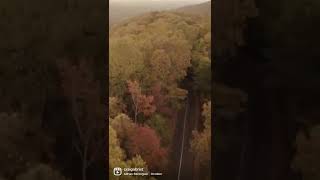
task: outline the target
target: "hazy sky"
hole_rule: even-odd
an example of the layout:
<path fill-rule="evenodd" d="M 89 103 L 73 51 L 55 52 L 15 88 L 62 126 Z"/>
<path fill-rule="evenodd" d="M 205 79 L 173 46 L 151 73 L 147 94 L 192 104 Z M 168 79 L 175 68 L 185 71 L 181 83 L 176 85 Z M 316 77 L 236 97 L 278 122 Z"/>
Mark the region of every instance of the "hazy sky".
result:
<path fill-rule="evenodd" d="M 114 14 L 114 13 L 119 14 L 123 13 L 127 14 L 132 12 L 122 12 L 125 11 L 129 11 L 127 8 L 136 8 L 130 10 L 131 11 L 138 12 L 134 14 L 136 14 L 143 13 L 148 11 L 161 10 L 167 10 L 174 9 L 190 5 L 197 4 L 210 1 L 211 0 L 109 0 L 111 14 L 115 15 Z M 121 7 L 126 7 L 126 8 L 122 8 L 124 10 L 122 11 L 121 11 Z M 116 11 L 118 12 L 113 12 Z"/>
<path fill-rule="evenodd" d="M 208 0 L 109 0 L 109 2 L 129 2 L 131 3 L 136 2 L 140 2 L 138 3 L 143 2 L 149 3 L 152 2 L 166 2 L 171 3 L 180 2 L 178 3 L 187 2 L 189 5 L 190 3 L 195 4 L 205 2 L 210 1 Z"/>

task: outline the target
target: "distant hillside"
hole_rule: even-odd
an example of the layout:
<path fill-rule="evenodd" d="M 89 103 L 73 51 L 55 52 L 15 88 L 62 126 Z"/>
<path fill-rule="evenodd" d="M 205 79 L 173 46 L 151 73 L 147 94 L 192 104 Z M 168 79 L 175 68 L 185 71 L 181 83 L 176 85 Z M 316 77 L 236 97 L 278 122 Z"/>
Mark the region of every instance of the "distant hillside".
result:
<path fill-rule="evenodd" d="M 181 12 L 185 13 L 194 14 L 207 15 L 211 16 L 211 1 L 209 1 L 207 2 L 195 5 L 191 5 L 183 7 L 176 9 L 177 12 Z"/>
<path fill-rule="evenodd" d="M 174 1 L 170 2 L 164 1 L 166 2 L 160 1 L 148 1 L 148 3 L 140 1 L 138 1 L 134 3 L 121 3 L 113 1 L 114 2 L 110 2 L 109 7 L 109 26 L 122 21 L 126 19 L 146 13 L 154 11 L 161 11 L 166 10 L 175 9 L 188 5 L 194 4 L 195 3 L 190 0 L 187 0 L 183 1 Z"/>
<path fill-rule="evenodd" d="M 111 25 L 122 21 L 128 18 L 136 16 L 141 14 L 155 10 L 155 8 L 151 6 L 135 5 L 130 5 L 118 3 L 112 3 L 111 5 L 110 3 L 109 14 L 109 25 Z"/>

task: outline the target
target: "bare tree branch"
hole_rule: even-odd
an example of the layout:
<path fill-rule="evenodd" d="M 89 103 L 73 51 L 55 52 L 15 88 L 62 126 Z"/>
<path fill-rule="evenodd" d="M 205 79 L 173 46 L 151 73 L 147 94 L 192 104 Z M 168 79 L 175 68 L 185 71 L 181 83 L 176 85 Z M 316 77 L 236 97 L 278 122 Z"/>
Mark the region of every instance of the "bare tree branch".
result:
<path fill-rule="evenodd" d="M 79 154 L 82 160 L 83 160 L 83 154 L 79 145 L 80 144 L 75 143 L 75 141 L 73 141 L 73 145 Z"/>

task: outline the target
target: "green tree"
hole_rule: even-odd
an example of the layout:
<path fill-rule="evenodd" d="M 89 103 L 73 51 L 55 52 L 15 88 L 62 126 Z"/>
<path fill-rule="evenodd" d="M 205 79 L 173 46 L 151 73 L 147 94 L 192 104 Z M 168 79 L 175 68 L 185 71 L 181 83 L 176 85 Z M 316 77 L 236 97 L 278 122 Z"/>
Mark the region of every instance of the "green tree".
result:
<path fill-rule="evenodd" d="M 200 92 L 206 97 L 212 96 L 211 95 L 211 60 L 207 57 L 203 57 L 199 58 L 199 61 L 197 65 L 194 70 L 195 72 L 195 88 Z"/>
<path fill-rule="evenodd" d="M 148 122 L 147 120 L 147 123 L 151 128 L 155 130 L 160 137 L 161 141 L 161 143 L 163 146 L 167 146 L 170 144 L 173 133 L 172 129 L 169 125 L 168 119 L 159 114 L 154 114 Z"/>

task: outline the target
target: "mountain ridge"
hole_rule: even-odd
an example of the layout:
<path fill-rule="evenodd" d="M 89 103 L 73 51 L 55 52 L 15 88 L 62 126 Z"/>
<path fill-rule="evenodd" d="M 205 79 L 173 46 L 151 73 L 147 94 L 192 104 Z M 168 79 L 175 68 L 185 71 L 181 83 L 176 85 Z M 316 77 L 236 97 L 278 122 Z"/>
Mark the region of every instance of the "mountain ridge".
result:
<path fill-rule="evenodd" d="M 206 2 L 193 5 L 188 5 L 177 9 L 174 11 L 179 12 L 191 14 L 203 15 L 207 15 L 211 16 L 211 1 L 208 1 Z"/>

